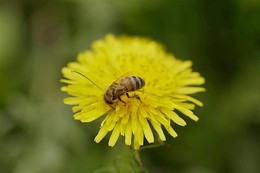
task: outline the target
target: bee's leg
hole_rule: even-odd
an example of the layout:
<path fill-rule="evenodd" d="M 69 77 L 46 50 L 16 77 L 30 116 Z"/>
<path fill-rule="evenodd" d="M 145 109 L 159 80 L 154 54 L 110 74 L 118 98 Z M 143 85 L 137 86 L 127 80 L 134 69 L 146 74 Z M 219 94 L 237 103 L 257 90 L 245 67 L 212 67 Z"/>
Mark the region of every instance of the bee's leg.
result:
<path fill-rule="evenodd" d="M 118 97 L 119 101 L 120 101 L 124 103 L 124 106 L 126 106 L 126 102 L 122 100 L 120 96 Z"/>
<path fill-rule="evenodd" d="M 129 96 L 129 94 L 127 92 L 126 95 L 128 98 L 134 98 L 138 99 L 142 104 L 142 102 L 139 96 L 135 94 L 133 96 Z"/>
<path fill-rule="evenodd" d="M 138 95 L 134 95 L 135 99 L 136 97 L 142 104 L 142 102 L 139 96 Z"/>
<path fill-rule="evenodd" d="M 111 105 L 109 104 L 110 107 L 114 110 L 116 109 Z"/>

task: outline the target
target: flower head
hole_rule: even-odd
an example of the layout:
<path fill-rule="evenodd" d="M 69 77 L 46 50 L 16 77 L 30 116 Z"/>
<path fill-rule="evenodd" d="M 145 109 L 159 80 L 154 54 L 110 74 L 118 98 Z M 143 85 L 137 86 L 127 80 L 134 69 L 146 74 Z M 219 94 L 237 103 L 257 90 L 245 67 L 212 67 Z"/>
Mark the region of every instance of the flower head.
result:
<path fill-rule="evenodd" d="M 61 69 L 65 79 L 60 80 L 68 85 L 61 88 L 71 96 L 63 101 L 67 104 L 73 105 L 74 118 L 83 122 L 90 122 L 99 118 L 103 118 L 98 134 L 95 138 L 95 142 L 99 142 L 111 131 L 111 135 L 108 144 L 110 146 L 114 146 L 120 135 L 124 136 L 126 145 L 133 145 L 135 149 L 139 149 L 144 143 L 144 138 L 150 143 L 154 142 L 154 136 L 156 133 L 161 141 L 166 141 L 164 131 L 166 131 L 173 137 L 177 137 L 177 134 L 172 127 L 175 123 L 181 126 L 186 126 L 186 122 L 177 114 L 181 113 L 196 121 L 199 119 L 192 111 L 195 107 L 195 105 L 202 106 L 202 103 L 189 95 L 206 90 L 198 85 L 204 84 L 204 79 L 198 72 L 193 72 L 191 68 L 193 62 L 177 60 L 172 54 L 166 53 L 163 47 L 154 41 L 145 38 L 121 36 L 117 37 L 109 33 L 104 39 L 93 42 L 92 50 L 86 51 L 78 55 L 78 61 L 69 63 L 68 66 Z M 145 81 L 145 87 L 139 87 L 135 86 L 134 90 L 125 89 L 129 83 L 123 83 L 121 79 L 125 79 L 130 76 L 137 76 Z M 114 89 L 108 97 L 112 97 L 113 103 L 108 103 L 104 98 L 105 92 Z M 123 87 L 124 90 L 119 91 L 119 87 Z M 135 80 L 131 83 L 139 81 Z M 115 85 L 110 85 L 114 82 Z"/>

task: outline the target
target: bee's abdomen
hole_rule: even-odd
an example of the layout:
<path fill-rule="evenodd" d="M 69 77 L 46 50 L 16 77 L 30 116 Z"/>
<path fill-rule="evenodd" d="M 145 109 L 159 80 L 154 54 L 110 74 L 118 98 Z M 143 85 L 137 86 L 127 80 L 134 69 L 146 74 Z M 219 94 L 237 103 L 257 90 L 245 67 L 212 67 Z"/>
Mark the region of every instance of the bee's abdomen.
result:
<path fill-rule="evenodd" d="M 137 90 L 141 88 L 145 85 L 145 83 L 143 79 L 137 76 L 128 76 L 126 79 L 127 82 L 128 80 L 128 84 L 125 86 L 128 86 L 127 90 L 129 91 L 133 91 Z"/>

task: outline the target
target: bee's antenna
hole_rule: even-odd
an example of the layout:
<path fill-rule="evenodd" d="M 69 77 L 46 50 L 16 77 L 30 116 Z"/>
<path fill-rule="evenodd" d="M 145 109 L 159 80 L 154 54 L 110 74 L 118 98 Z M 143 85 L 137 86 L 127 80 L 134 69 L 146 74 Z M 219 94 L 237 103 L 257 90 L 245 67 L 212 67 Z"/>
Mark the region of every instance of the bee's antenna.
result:
<path fill-rule="evenodd" d="M 97 87 L 103 92 L 103 89 L 94 82 L 89 78 L 81 73 L 76 71 L 71 71 L 72 73 L 76 73 L 82 76 L 88 80 L 94 85 Z"/>

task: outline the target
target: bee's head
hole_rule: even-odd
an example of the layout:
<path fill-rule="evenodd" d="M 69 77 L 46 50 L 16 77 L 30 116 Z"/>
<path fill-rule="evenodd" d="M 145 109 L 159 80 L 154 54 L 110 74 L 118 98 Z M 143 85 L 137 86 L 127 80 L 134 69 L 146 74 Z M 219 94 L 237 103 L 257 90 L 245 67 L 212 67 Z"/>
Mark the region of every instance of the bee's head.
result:
<path fill-rule="evenodd" d="M 109 89 L 107 89 L 104 95 L 104 99 L 107 104 L 113 104 L 114 101 L 113 96 L 113 90 Z"/>

